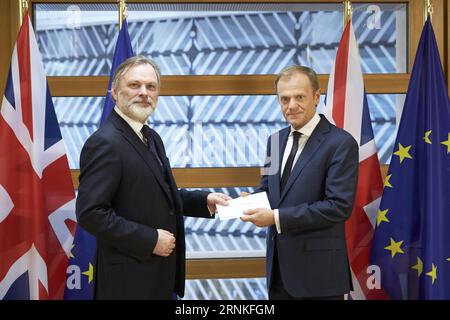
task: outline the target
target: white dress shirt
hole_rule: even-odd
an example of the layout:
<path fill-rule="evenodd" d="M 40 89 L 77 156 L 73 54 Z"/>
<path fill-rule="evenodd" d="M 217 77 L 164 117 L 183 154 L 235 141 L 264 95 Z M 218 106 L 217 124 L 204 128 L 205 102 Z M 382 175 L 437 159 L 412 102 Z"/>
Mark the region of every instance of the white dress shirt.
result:
<path fill-rule="evenodd" d="M 293 145 L 293 132 L 297 131 L 301 133 L 299 140 L 298 149 L 293 161 L 292 170 L 295 165 L 309 138 L 320 121 L 320 117 L 316 112 L 315 114 L 308 123 L 304 125 L 301 129 L 295 130 L 291 125 L 290 131 L 284 152 L 282 160 L 282 165 L 280 174 L 280 178 L 282 176 L 285 166 Z M 276 228 L 278 233 L 281 233 L 281 229 L 279 217 L 279 209 L 274 209 L 274 215 Z"/>

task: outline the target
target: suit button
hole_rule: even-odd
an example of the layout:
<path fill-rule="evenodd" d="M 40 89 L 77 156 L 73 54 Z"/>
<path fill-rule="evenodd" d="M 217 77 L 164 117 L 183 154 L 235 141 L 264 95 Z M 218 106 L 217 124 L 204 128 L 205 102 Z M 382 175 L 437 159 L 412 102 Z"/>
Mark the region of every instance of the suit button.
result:
<path fill-rule="evenodd" d="M 169 215 L 174 215 L 175 213 L 173 209 L 170 209 L 169 211 Z"/>

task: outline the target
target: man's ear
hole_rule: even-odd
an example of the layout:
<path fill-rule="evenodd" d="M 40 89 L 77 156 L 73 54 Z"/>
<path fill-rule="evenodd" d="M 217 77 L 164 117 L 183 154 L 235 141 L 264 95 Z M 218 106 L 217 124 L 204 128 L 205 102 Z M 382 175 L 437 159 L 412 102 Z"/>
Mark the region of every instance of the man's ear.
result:
<path fill-rule="evenodd" d="M 111 96 L 114 101 L 117 102 L 117 94 L 116 90 L 112 85 L 111 92 Z"/>
<path fill-rule="evenodd" d="M 319 88 L 314 94 L 314 101 L 317 107 L 318 104 L 319 106 L 320 101 L 321 89 Z"/>

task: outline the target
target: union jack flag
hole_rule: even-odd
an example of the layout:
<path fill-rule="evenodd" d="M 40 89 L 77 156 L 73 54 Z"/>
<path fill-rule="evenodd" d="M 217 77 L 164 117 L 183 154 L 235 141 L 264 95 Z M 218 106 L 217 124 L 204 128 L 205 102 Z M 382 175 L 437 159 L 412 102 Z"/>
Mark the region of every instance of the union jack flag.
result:
<path fill-rule="evenodd" d="M 67 262 L 73 240 L 73 234 L 75 226 L 75 196 L 64 145 L 49 90 L 33 29 L 27 13 L 22 23 L 13 53 L 0 113 L 0 299 L 62 299 L 65 285 Z"/>
<path fill-rule="evenodd" d="M 349 20 L 344 30 L 337 52 L 334 68 L 329 78 L 325 111 L 325 116 L 338 127 L 342 128 L 352 134 L 359 145 L 359 170 L 358 187 L 352 214 L 346 225 L 346 236 L 354 289 L 351 293 L 351 299 L 374 299 L 386 297 L 382 291 L 374 287 L 368 287 L 372 273 L 369 267 L 369 261 L 372 239 L 383 188 L 382 180 L 376 146 L 373 133 L 364 85 L 357 44 L 351 20 Z"/>

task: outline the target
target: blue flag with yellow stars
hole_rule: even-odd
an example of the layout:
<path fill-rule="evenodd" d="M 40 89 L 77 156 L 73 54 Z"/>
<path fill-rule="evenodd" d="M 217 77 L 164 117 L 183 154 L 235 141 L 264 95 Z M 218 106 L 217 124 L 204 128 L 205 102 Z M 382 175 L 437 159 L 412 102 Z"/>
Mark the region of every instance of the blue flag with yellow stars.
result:
<path fill-rule="evenodd" d="M 92 300 L 94 292 L 94 264 L 96 249 L 96 238 L 90 234 L 79 226 L 77 226 L 73 244 L 71 250 L 67 271 L 66 284 L 64 295 L 64 300 Z"/>
<path fill-rule="evenodd" d="M 379 284 L 391 299 L 450 299 L 450 104 L 432 24 L 429 17 L 424 26 L 417 51 L 391 161 L 384 183 L 384 189 L 377 219 L 371 254 L 371 263 L 379 267 L 381 277 Z"/>
<path fill-rule="evenodd" d="M 69 263 L 67 271 L 66 285 L 64 295 L 64 300 L 92 300 L 94 297 L 94 275 L 96 247 L 96 238 L 87 232 L 79 226 L 77 226 L 74 241 L 69 259 Z M 118 66 L 125 60 L 134 55 L 128 31 L 127 21 L 124 18 L 118 37 L 113 58 L 109 82 L 103 110 L 100 123 L 104 122 L 109 114 L 115 106 L 115 102 L 111 99 L 111 89 L 113 76 Z"/>

